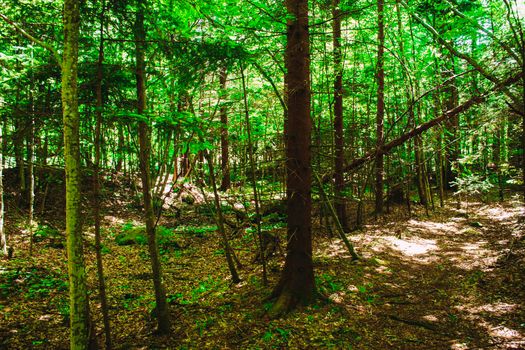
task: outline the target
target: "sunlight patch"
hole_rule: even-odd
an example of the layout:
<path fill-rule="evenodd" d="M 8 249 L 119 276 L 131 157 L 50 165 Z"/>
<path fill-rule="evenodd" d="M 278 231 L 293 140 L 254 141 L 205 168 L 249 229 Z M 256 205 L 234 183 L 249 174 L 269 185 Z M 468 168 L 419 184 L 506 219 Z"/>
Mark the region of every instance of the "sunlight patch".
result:
<path fill-rule="evenodd" d="M 383 239 L 391 244 L 390 246 L 395 249 L 408 256 L 415 256 L 428 253 L 428 252 L 439 249 L 438 248 L 435 240 L 421 239 L 421 238 L 408 241 L 408 240 L 399 239 L 395 237 L 384 237 Z"/>
<path fill-rule="evenodd" d="M 508 313 L 514 312 L 518 308 L 518 304 L 510 304 L 502 302 L 496 302 L 496 303 L 480 305 L 478 306 L 471 306 L 467 305 L 457 306 L 456 309 L 467 312 L 471 314 L 490 313 L 497 316 L 501 316 Z"/>

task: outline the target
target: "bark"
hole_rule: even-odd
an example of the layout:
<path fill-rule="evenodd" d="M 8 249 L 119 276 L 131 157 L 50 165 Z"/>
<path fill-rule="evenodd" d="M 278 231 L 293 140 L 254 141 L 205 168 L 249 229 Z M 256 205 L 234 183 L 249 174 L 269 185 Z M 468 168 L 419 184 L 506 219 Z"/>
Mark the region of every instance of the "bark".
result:
<path fill-rule="evenodd" d="M 220 73 L 220 84 L 222 104 L 220 108 L 221 136 L 221 161 L 222 177 L 220 189 L 222 191 L 229 189 L 231 185 L 230 175 L 229 158 L 229 150 L 228 127 L 228 119 L 227 108 L 224 103 L 224 99 L 226 92 L 227 73 L 226 66 L 222 66 Z"/>
<path fill-rule="evenodd" d="M 79 2 L 74 0 L 65 0 L 63 17 L 64 27 L 64 44 L 62 66 L 62 102 L 64 133 L 64 148 L 66 183 L 66 228 L 69 282 L 70 306 L 70 349 L 88 349 L 90 337 L 89 316 L 89 308 L 86 284 L 86 276 L 84 264 L 81 219 L 81 198 L 79 132 L 79 117 L 77 88 L 78 40 L 80 20 L 79 7 Z"/>
<path fill-rule="evenodd" d="M 377 95 L 376 135 L 377 140 L 376 145 L 378 150 L 382 148 L 384 141 L 384 98 L 384 10 L 384 0 L 377 0 L 378 28 L 378 45 L 377 68 L 377 78 L 378 82 Z M 375 211 L 377 215 L 382 214 L 383 210 L 383 175 L 384 167 L 383 154 L 378 153 L 375 159 L 376 178 L 375 181 Z"/>
<path fill-rule="evenodd" d="M 287 205 L 287 251 L 284 267 L 279 281 L 273 292 L 277 299 L 270 312 L 271 317 L 277 317 L 289 311 L 298 304 L 307 304 L 315 298 L 316 293 L 312 257 L 311 216 L 311 153 L 310 149 L 311 131 L 310 104 L 310 60 L 309 47 L 308 0 L 285 0 L 289 16 L 287 27 L 286 64 L 287 72 L 285 79 L 286 83 L 288 113 L 285 121 Z"/>
<path fill-rule="evenodd" d="M 162 269 L 159 257 L 159 252 L 155 230 L 155 218 L 152 199 L 150 165 L 151 143 L 149 126 L 144 120 L 139 123 L 139 159 L 144 205 L 147 238 L 152 270 L 156 304 L 156 314 L 158 326 L 158 332 L 162 334 L 168 333 L 170 328 L 169 311 L 162 279 Z M 137 100 L 137 114 L 144 115 L 146 107 L 145 74 L 145 42 L 144 9 L 146 5 L 146 0 L 138 0 L 138 10 L 136 16 L 135 31 L 136 57 L 136 72 Z"/>
<path fill-rule="evenodd" d="M 333 22 L 333 36 L 334 58 L 334 70 L 335 74 L 334 87 L 334 128 L 335 150 L 335 159 L 334 163 L 335 173 L 335 185 L 334 189 L 335 203 L 335 210 L 339 221 L 345 232 L 348 232 L 348 222 L 346 212 L 346 204 L 342 194 L 344 187 L 343 171 L 344 161 L 343 111 L 343 95 L 342 78 L 343 72 L 341 42 L 341 12 L 339 8 L 340 0 L 333 0 L 332 14 L 334 19 Z"/>

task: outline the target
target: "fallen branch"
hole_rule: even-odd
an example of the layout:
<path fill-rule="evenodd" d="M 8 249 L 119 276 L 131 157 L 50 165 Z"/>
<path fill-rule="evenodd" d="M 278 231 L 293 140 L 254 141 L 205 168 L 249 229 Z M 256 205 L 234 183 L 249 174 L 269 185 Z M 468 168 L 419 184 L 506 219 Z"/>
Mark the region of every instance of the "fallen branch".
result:
<path fill-rule="evenodd" d="M 495 85 L 491 91 L 473 96 L 462 104 L 450 110 L 445 112 L 440 116 L 416 127 L 410 131 L 376 149 L 367 152 L 364 156 L 354 159 L 351 163 L 344 167 L 343 172 L 348 173 L 358 168 L 367 162 L 376 158 L 377 156 L 389 153 L 392 149 L 421 134 L 425 131 L 455 116 L 468 110 L 472 107 L 485 101 L 491 94 L 517 82 L 522 78 L 524 72 L 520 72 L 501 82 Z M 334 176 L 333 173 L 323 177 L 322 182 L 325 183 L 331 180 Z"/>

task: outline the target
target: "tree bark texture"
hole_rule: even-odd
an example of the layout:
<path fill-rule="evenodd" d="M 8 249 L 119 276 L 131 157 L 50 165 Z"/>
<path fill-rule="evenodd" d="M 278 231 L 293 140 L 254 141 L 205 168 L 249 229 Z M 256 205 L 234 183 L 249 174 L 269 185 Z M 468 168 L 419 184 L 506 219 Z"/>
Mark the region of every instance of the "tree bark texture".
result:
<path fill-rule="evenodd" d="M 287 252 L 284 266 L 280 279 L 273 293 L 278 298 L 270 311 L 271 317 L 276 317 L 285 313 L 298 304 L 307 304 L 315 298 L 315 284 L 312 257 L 311 216 L 311 152 L 310 148 L 311 130 L 310 103 L 310 66 L 308 12 L 308 0 L 286 0 L 285 4 L 290 18 L 287 24 L 286 69 L 287 67 L 286 83 L 288 114 L 285 122 L 287 206 Z"/>
<path fill-rule="evenodd" d="M 86 275 L 84 266 L 81 217 L 81 198 L 79 132 L 79 116 L 77 87 L 78 41 L 80 20 L 79 9 L 79 2 L 74 0 L 65 0 L 63 17 L 64 27 L 64 45 L 62 65 L 62 102 L 64 133 L 64 147 L 66 186 L 66 228 L 69 282 L 70 306 L 70 349 L 88 349 L 90 336 L 89 317 L 89 308 L 86 284 Z"/>

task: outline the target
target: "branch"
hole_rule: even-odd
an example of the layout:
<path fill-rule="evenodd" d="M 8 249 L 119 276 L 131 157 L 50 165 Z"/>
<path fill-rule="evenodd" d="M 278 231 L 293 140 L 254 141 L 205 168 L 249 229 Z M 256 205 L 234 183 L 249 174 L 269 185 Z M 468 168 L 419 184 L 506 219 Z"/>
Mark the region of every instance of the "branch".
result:
<path fill-rule="evenodd" d="M 449 0 L 444 0 L 451 8 L 454 13 L 461 18 L 467 20 L 479 30 L 486 34 L 488 36 L 511 56 L 514 58 L 519 65 L 522 65 L 522 62 L 518 55 L 507 45 L 496 37 L 494 34 L 482 26 L 476 21 L 470 17 L 467 16 L 458 10 Z"/>
<path fill-rule="evenodd" d="M 485 69 L 474 59 L 468 55 L 463 53 L 459 51 L 454 48 L 453 44 L 442 38 L 439 32 L 435 28 L 430 25 L 422 18 L 416 13 L 411 11 L 409 7 L 405 1 L 401 0 L 400 3 L 408 10 L 410 15 L 419 23 L 426 29 L 432 33 L 437 41 L 445 47 L 449 52 L 455 56 L 464 60 L 470 64 L 474 68 L 484 77 L 488 80 L 497 85 L 501 82 L 497 77 L 489 72 Z M 519 99 L 508 90 L 503 87 L 502 90 L 512 101 L 514 104 L 519 105 Z"/>
<path fill-rule="evenodd" d="M 344 174 L 350 172 L 358 168 L 367 162 L 376 158 L 377 156 L 389 153 L 392 149 L 421 134 L 425 131 L 459 114 L 468 110 L 475 105 L 483 102 L 493 93 L 501 90 L 519 81 L 523 76 L 523 71 L 494 86 L 492 90 L 486 93 L 475 95 L 462 104 L 450 110 L 445 112 L 440 116 L 418 126 L 407 133 L 402 135 L 378 149 L 374 149 L 368 152 L 363 156 L 354 160 L 343 169 Z M 334 174 L 330 174 L 322 178 L 324 183 L 330 181 L 334 176 Z"/>
<path fill-rule="evenodd" d="M 62 63 L 62 61 L 61 57 L 54 48 L 50 45 L 34 37 L 8 18 L 4 14 L 0 13 L 0 18 L 1 18 L 10 25 L 18 32 L 23 36 L 34 43 L 46 49 L 51 52 L 51 53 L 57 62 L 60 67 Z"/>

